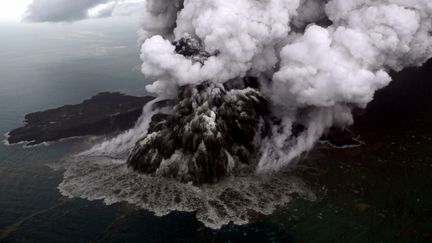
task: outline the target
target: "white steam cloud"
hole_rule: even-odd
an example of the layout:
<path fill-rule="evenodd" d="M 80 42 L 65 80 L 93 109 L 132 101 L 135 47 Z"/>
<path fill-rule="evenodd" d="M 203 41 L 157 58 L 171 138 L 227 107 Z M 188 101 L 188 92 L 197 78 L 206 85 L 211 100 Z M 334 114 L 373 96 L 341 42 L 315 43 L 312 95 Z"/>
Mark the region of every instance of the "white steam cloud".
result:
<path fill-rule="evenodd" d="M 353 107 L 364 107 L 373 99 L 375 91 L 388 85 L 391 79 L 388 73 L 391 69 L 397 71 L 409 66 L 419 66 L 432 56 L 432 2 L 428 0 L 288 0 L 238 0 L 234 1 L 218 0 L 146 0 L 142 28 L 140 32 L 142 67 L 143 74 L 158 80 L 146 88 L 150 91 L 166 97 L 174 94 L 178 87 L 187 84 L 199 84 L 206 81 L 223 83 L 234 78 L 249 76 L 258 77 L 265 95 L 272 102 L 274 111 L 283 121 L 280 127 L 274 128 L 276 134 L 263 145 L 263 157 L 258 167 L 258 171 L 278 169 L 313 146 L 326 129 L 335 126 L 343 127 L 353 123 L 351 112 Z M 218 53 L 201 62 L 197 62 L 176 53 L 172 42 L 188 35 L 200 38 L 207 53 Z M 291 135 L 291 125 L 300 120 L 307 130 L 293 143 L 288 139 Z"/>

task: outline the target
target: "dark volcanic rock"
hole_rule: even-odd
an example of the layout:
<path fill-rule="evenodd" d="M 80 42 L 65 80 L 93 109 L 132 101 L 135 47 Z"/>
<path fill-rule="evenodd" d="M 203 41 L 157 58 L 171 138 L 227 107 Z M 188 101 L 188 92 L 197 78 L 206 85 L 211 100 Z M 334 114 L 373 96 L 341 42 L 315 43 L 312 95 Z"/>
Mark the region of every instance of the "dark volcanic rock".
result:
<path fill-rule="evenodd" d="M 230 174 L 240 174 L 254 169 L 258 158 L 260 133 L 264 126 L 264 117 L 269 111 L 268 103 L 257 90 L 250 88 L 226 90 L 222 84 L 207 83 L 200 85 L 190 85 L 181 87 L 172 112 L 168 114 L 158 114 L 153 117 L 148 130 L 148 135 L 137 142 L 136 146 L 128 158 L 128 165 L 135 170 L 145 174 L 174 178 L 183 182 L 191 182 L 195 184 L 213 183 Z"/>
<path fill-rule="evenodd" d="M 49 141 L 55 141 L 60 139 L 78 136 L 93 135 L 100 135 L 125 130 L 131 128 L 142 114 L 143 106 L 154 98 L 149 96 L 145 97 L 137 97 L 124 95 L 120 93 L 111 93 L 105 92 L 97 95 L 77 105 L 68 105 L 58 108 L 29 114 L 25 116 L 25 126 L 14 130 L 9 133 L 8 143 L 15 144 L 20 142 L 29 141 L 28 145 L 34 145 Z"/>
<path fill-rule="evenodd" d="M 202 64 L 211 56 L 213 55 L 217 55 L 217 53 L 211 54 L 205 51 L 204 50 L 203 45 L 200 39 L 197 38 L 190 35 L 186 35 L 180 39 L 173 42 L 173 44 L 175 48 L 176 53 L 180 54 L 190 59 L 195 62 L 198 62 Z"/>

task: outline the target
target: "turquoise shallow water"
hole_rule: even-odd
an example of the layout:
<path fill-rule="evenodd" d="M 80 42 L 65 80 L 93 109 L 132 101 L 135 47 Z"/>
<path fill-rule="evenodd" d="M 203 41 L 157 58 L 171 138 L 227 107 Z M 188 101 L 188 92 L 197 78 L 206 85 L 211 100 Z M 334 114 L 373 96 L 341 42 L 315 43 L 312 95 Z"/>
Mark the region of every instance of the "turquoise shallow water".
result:
<path fill-rule="evenodd" d="M 356 127 L 366 145 L 359 148 L 344 150 L 335 150 L 321 145 L 294 165 L 292 173 L 304 178 L 321 197 L 317 202 L 298 200 L 278 210 L 271 216 L 257 216 L 256 221 L 246 226 L 227 225 L 220 230 L 212 230 L 197 221 L 193 213 L 172 213 L 164 217 L 156 217 L 151 213 L 123 203 L 106 206 L 103 202 L 64 198 L 56 188 L 63 181 L 63 171 L 50 168 L 63 158 L 87 145 L 80 139 L 66 141 L 49 146 L 24 149 L 20 146 L 0 146 L 0 242 L 231 242 L 430 242 L 432 233 L 432 200 L 429 189 L 432 172 L 432 123 L 429 97 L 432 92 L 429 77 L 432 70 L 430 65 L 421 72 L 417 70 L 403 74 L 393 88 L 381 93 L 365 115 L 358 119 L 360 125 Z M 79 28 L 74 25 L 38 26 L 2 26 L 0 52 L 0 134 L 4 133 L 20 125 L 26 113 L 79 102 L 101 91 L 120 91 L 132 94 L 145 94 L 144 87 L 146 82 L 137 69 L 139 62 L 135 40 L 136 26 L 127 21 L 118 28 L 109 28 L 111 23 L 96 22 L 79 24 Z"/>

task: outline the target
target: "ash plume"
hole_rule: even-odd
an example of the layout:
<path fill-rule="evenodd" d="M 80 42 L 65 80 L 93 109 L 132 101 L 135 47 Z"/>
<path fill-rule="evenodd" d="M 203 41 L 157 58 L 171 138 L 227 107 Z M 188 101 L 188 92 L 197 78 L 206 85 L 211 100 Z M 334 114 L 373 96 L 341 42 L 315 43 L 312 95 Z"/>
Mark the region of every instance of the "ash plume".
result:
<path fill-rule="evenodd" d="M 184 89 L 200 89 L 204 84 L 209 94 L 231 80 L 255 79 L 258 84 L 253 91 L 269 103 L 270 120 L 259 114 L 255 120 L 266 120 L 265 125 L 269 127 L 267 132 L 260 140 L 255 154 L 261 158 L 254 168 L 258 172 L 276 170 L 286 165 L 292 160 L 313 147 L 317 140 L 331 127 L 346 127 L 353 123 L 352 109 L 358 107 L 364 108 L 373 98 L 376 91 L 388 85 L 392 81 L 388 73 L 392 70 L 399 71 L 406 67 L 421 65 L 432 56 L 432 3 L 428 0 L 357 0 L 353 1 L 337 0 L 239 0 L 235 1 L 215 0 L 147 0 L 144 12 L 140 34 L 142 69 L 144 75 L 155 80 L 153 84 L 147 86 L 147 90 L 167 99 L 193 103 L 202 94 L 192 93 L 187 97 L 183 96 Z M 163 136 L 160 151 L 169 139 L 162 132 L 156 135 L 149 134 L 143 138 L 153 142 L 136 145 L 135 151 L 154 145 L 154 136 Z M 206 106 L 207 111 L 203 112 L 201 107 L 196 107 L 184 116 L 196 116 L 202 113 L 213 112 L 217 119 L 223 120 L 213 106 Z M 184 144 L 173 150 L 168 146 L 169 154 L 164 155 L 165 160 L 186 148 Z M 168 130 L 174 128 L 185 129 L 191 119 L 168 126 Z M 132 167 L 153 165 L 154 158 L 140 163 L 130 162 Z M 202 119 L 201 126 L 209 126 L 213 122 Z M 162 158 L 157 158 L 158 164 L 163 164 Z M 183 116 L 174 108 L 175 115 Z M 230 144 L 222 140 L 220 144 Z M 183 42 L 183 49 L 178 45 Z"/>

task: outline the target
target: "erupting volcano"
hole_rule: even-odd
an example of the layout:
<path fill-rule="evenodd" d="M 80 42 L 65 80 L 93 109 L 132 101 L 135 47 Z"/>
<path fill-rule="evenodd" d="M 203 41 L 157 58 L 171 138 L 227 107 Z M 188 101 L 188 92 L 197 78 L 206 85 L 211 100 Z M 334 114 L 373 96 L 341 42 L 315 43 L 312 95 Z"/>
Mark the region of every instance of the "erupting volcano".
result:
<path fill-rule="evenodd" d="M 157 80 L 146 89 L 159 95 L 160 99 L 170 99 L 174 105 L 166 107 L 152 118 L 148 132 L 142 135 L 128 158 L 129 166 L 139 172 L 155 176 L 162 176 L 196 184 L 213 183 L 229 175 L 281 169 L 302 153 L 312 148 L 316 141 L 331 128 L 343 129 L 353 123 L 352 110 L 357 107 L 364 108 L 373 98 L 375 92 L 389 83 L 391 79 L 387 72 L 391 70 L 400 70 L 407 66 L 420 65 L 432 55 L 430 34 L 432 29 L 430 20 L 432 5 L 427 1 L 408 1 L 388 0 L 384 1 L 300 0 L 283 1 L 261 0 L 243 0 L 232 2 L 217 0 L 201 1 L 197 0 L 173 1 L 147 0 L 140 38 L 141 44 L 142 73 Z"/>

